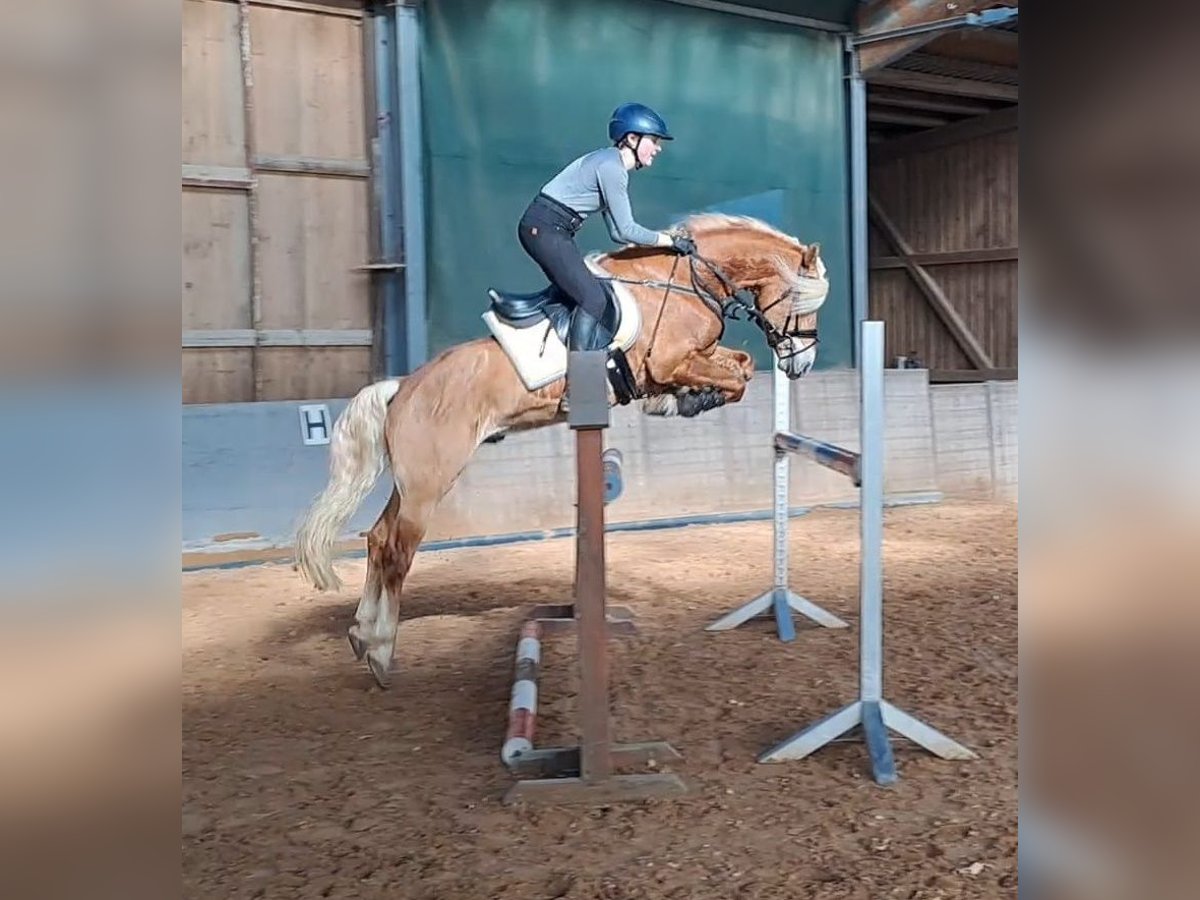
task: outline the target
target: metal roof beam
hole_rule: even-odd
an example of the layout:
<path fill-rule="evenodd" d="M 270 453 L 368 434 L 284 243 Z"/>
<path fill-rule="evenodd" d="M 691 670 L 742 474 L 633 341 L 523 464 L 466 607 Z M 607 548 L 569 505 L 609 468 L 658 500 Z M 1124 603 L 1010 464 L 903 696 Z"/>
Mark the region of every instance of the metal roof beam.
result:
<path fill-rule="evenodd" d="M 792 14 L 778 12 L 721 0 L 662 0 L 669 3 L 724 13 L 837 33 L 845 33 L 851 30 L 841 23 Z"/>

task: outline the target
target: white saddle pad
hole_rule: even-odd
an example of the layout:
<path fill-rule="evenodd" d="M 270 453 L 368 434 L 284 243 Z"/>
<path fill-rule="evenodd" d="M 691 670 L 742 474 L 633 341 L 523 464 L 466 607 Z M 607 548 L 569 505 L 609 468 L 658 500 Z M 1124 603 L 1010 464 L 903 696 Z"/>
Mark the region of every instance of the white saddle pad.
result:
<path fill-rule="evenodd" d="M 481 316 L 490 331 L 513 364 L 526 388 L 533 391 L 565 376 L 568 362 L 568 351 L 548 320 L 526 328 L 517 328 L 505 322 L 490 309 Z M 641 325 L 640 310 L 628 286 L 619 282 L 611 281 L 615 296 L 620 308 L 620 325 L 609 348 L 628 349 L 638 337 Z M 590 258 L 585 261 L 593 272 L 602 277 L 610 276 Z"/>

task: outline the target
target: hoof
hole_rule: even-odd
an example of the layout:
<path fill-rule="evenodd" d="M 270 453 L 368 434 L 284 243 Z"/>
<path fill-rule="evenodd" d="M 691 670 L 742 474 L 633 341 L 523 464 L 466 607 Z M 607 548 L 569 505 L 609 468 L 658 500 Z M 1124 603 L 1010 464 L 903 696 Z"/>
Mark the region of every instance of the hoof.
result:
<path fill-rule="evenodd" d="M 357 660 L 361 661 L 364 657 L 368 648 L 367 644 L 364 642 L 351 630 L 348 634 L 348 639 Z"/>
<path fill-rule="evenodd" d="M 372 657 L 367 657 L 368 666 L 376 682 L 381 689 L 388 689 L 391 683 L 390 670 L 382 664 Z"/>
<path fill-rule="evenodd" d="M 680 415 L 686 417 L 692 417 L 725 404 L 726 400 L 725 396 L 715 388 L 710 386 L 706 386 L 698 390 L 681 392 L 678 397 L 678 410 Z"/>

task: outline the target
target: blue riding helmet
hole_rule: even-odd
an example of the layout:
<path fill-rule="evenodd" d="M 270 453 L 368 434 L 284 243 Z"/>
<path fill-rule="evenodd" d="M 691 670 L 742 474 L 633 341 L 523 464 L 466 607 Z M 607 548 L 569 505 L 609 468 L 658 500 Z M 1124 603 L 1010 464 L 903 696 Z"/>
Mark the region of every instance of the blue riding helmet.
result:
<path fill-rule="evenodd" d="M 673 140 L 662 117 L 649 107 L 639 103 L 625 103 L 615 109 L 608 125 L 608 133 L 611 141 L 617 142 L 627 133 L 652 135 L 664 140 Z"/>

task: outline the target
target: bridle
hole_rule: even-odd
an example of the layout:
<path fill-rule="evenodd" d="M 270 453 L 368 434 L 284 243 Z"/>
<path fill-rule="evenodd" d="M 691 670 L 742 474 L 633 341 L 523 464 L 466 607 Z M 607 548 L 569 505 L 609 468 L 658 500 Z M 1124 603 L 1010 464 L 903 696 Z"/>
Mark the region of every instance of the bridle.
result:
<path fill-rule="evenodd" d="M 757 295 L 750 289 L 736 287 L 721 268 L 697 253 L 689 256 L 692 283 L 695 290 L 707 303 L 714 302 L 719 303 L 722 318 L 738 321 L 740 313 L 746 320 L 752 321 L 763 333 L 768 344 L 781 360 L 786 359 L 815 347 L 819 342 L 817 328 L 803 329 L 799 327 L 802 316 L 790 312 L 782 328 L 775 326 L 766 315 L 772 309 L 789 298 L 787 293 L 760 310 L 757 304 Z M 710 293 L 705 297 L 696 276 L 696 262 L 702 263 L 721 283 L 728 293 L 722 301 Z M 797 338 L 810 341 L 803 346 L 798 346 Z M 779 347 L 786 343 L 788 350 L 781 354 Z M 722 335 L 725 328 L 722 320 Z"/>
<path fill-rule="evenodd" d="M 805 329 L 799 327 L 801 315 L 790 312 L 782 328 L 775 326 L 765 314 L 789 298 L 787 293 L 761 310 L 757 307 L 757 294 L 751 288 L 738 288 L 719 266 L 697 253 L 688 254 L 691 288 L 674 280 L 680 257 L 676 257 L 667 282 L 649 279 L 635 279 L 607 276 L 612 280 L 635 285 L 664 288 L 664 292 L 658 318 L 660 322 L 667 298 L 672 291 L 696 295 L 720 321 L 721 329 L 718 339 L 724 334 L 726 320 L 734 321 L 745 320 L 753 322 L 763 333 L 769 346 L 781 361 L 809 350 L 820 343 L 817 328 Z M 704 285 L 697 273 L 697 262 L 706 267 L 725 289 L 725 296 L 719 296 Z M 658 329 L 657 321 L 651 339 L 651 348 Z"/>

